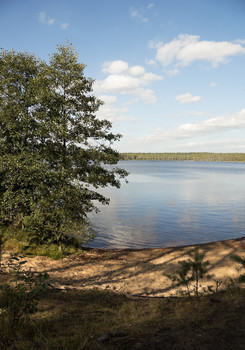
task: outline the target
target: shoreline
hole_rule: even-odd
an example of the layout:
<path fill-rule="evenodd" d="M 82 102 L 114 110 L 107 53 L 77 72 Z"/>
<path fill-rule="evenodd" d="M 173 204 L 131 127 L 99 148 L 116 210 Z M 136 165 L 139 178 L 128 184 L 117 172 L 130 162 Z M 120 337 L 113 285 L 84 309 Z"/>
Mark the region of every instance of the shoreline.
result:
<path fill-rule="evenodd" d="M 234 238 L 222 240 L 206 242 L 205 243 L 187 244 L 175 246 L 160 247 L 132 248 L 111 248 L 87 247 L 82 247 L 82 250 L 87 251 L 96 251 L 100 252 L 107 251 L 126 251 L 124 252 L 131 251 L 135 252 L 138 251 L 150 250 L 161 249 L 173 249 L 193 247 L 200 247 L 217 243 L 223 243 L 231 241 L 241 241 L 244 239 L 245 241 L 245 236 L 241 236 L 241 237 Z"/>
<path fill-rule="evenodd" d="M 232 152 L 228 153 L 226 152 L 222 153 L 206 152 L 134 152 L 120 152 L 120 156 L 122 161 L 192 161 L 215 162 L 238 162 L 245 163 L 245 152 Z"/>
<path fill-rule="evenodd" d="M 54 287 L 62 290 L 77 289 L 92 289 L 109 290 L 135 297 L 161 297 L 176 296 L 177 291 L 165 274 L 173 275 L 178 267 L 178 262 L 189 259 L 188 253 L 192 252 L 198 247 L 205 255 L 204 261 L 208 260 L 210 264 L 208 268 L 208 273 L 214 275 L 214 278 L 224 284 L 229 282 L 232 277 L 235 282 L 240 273 L 237 270 L 238 264 L 229 259 L 231 254 L 237 254 L 245 258 L 245 249 L 241 246 L 242 238 L 232 239 L 194 245 L 160 248 L 126 249 L 105 249 L 89 248 L 84 250 L 81 254 L 68 257 L 58 260 L 54 260 L 42 256 L 22 258 L 27 262 L 23 265 L 23 269 L 42 272 L 47 272 Z M 205 288 L 211 284 L 215 287 L 215 283 L 204 279 L 202 286 Z"/>
<path fill-rule="evenodd" d="M 239 163 L 243 164 L 245 163 L 245 159 L 244 161 L 238 160 L 239 161 L 233 160 L 234 161 L 230 160 L 192 160 L 178 159 L 174 160 L 168 159 L 131 159 L 120 159 L 120 163 L 122 161 L 129 162 L 133 161 L 137 162 L 144 161 L 149 162 L 147 161 L 158 162 L 195 162 L 212 163 Z"/>

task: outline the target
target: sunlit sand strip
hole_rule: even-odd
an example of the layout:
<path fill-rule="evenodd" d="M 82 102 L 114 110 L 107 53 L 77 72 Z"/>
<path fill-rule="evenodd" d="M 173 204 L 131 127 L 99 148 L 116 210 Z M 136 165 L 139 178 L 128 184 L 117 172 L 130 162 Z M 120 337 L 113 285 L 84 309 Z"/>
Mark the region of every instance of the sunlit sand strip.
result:
<path fill-rule="evenodd" d="M 188 253 L 193 251 L 198 247 L 200 251 L 205 253 L 205 260 L 210 262 L 208 274 L 213 274 L 215 279 L 225 283 L 230 278 L 236 280 L 240 273 L 237 269 L 239 265 L 230 259 L 230 254 L 237 254 L 245 258 L 244 240 L 240 239 L 229 240 L 197 245 L 168 248 L 144 249 L 139 250 L 125 249 L 112 250 L 102 249 L 89 249 L 79 256 L 57 260 L 52 260 L 46 257 L 26 258 L 27 262 L 22 268 L 48 272 L 53 283 L 56 288 L 67 289 L 73 288 L 82 289 L 90 289 L 94 288 L 110 290 L 135 296 L 147 296 L 152 297 L 175 296 L 177 291 L 172 287 L 171 282 L 164 274 L 173 274 L 178 266 L 178 261 L 189 259 Z M 204 281 L 203 286 L 213 284 L 209 281 Z M 6 253 L 3 257 L 3 263 L 6 262 Z"/>

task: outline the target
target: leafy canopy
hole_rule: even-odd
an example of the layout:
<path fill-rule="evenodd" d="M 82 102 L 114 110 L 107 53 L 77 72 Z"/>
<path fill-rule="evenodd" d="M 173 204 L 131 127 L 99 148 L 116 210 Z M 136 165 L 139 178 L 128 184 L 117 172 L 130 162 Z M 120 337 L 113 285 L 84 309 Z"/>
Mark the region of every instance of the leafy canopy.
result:
<path fill-rule="evenodd" d="M 107 120 L 101 120 L 95 116 L 102 102 L 93 95 L 93 80 L 84 76 L 85 65 L 78 62 L 78 56 L 72 44 L 57 46 L 57 50 L 50 58 L 49 64 L 28 53 L 1 50 L 0 55 L 0 218 L 0 227 L 8 231 L 15 229 L 25 232 L 34 242 L 70 242 L 79 239 L 85 243 L 94 237 L 87 214 L 96 209 L 95 200 L 105 204 L 110 201 L 96 190 L 101 187 L 110 186 L 120 187 L 120 180 L 128 174 L 116 166 L 120 154 L 112 148 L 112 143 L 119 140 L 122 135 L 111 133 L 112 124 Z"/>

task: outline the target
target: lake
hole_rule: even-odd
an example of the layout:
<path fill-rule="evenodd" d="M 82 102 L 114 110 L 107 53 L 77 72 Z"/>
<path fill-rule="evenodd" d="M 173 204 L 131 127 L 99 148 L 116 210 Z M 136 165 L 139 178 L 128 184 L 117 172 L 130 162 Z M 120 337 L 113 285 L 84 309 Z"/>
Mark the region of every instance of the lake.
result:
<path fill-rule="evenodd" d="M 100 191 L 111 199 L 109 206 L 99 205 L 100 213 L 91 215 L 91 220 L 99 236 L 88 246 L 100 248 L 138 248 L 163 247 L 203 243 L 240 237 L 245 235 L 245 163 L 186 162 L 180 161 L 120 161 L 118 166 L 130 172 L 128 185 L 123 182 L 120 189 L 106 188 Z"/>

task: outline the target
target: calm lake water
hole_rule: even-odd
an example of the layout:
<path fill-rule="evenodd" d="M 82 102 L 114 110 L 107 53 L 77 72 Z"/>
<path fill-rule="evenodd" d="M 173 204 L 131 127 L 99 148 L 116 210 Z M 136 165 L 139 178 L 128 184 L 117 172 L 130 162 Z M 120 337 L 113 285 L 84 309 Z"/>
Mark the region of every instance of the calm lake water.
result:
<path fill-rule="evenodd" d="M 245 236 L 245 163 L 226 163 L 149 161 L 120 161 L 119 166 L 130 172 L 128 185 L 123 182 L 120 189 L 109 188 L 103 189 L 102 193 L 111 198 L 109 206 L 99 206 L 100 213 L 90 216 L 98 235 L 89 247 L 112 248 L 142 248 L 175 246 L 202 243 Z"/>

